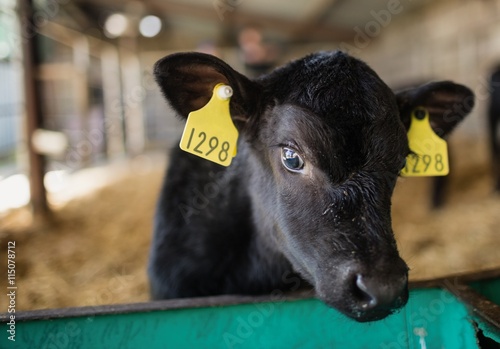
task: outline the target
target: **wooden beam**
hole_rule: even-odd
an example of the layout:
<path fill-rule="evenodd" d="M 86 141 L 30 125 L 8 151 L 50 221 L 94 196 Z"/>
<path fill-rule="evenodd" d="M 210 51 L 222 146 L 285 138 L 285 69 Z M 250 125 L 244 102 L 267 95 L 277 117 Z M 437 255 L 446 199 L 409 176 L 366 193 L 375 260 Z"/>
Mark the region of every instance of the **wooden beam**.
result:
<path fill-rule="evenodd" d="M 19 15 L 21 26 L 21 35 L 24 76 L 24 97 L 26 109 L 26 135 L 28 144 L 29 164 L 29 176 L 32 208 L 35 216 L 47 217 L 50 212 L 47 200 L 45 187 L 43 182 L 45 173 L 45 160 L 43 156 L 36 153 L 32 141 L 32 137 L 35 130 L 41 127 L 42 119 L 40 104 L 40 100 L 36 86 L 36 69 L 37 63 L 35 46 L 36 34 L 35 25 L 32 21 L 33 5 L 33 0 L 19 0 Z"/>
<path fill-rule="evenodd" d="M 236 7 L 232 8 L 216 7 L 213 1 L 208 2 L 213 6 L 201 5 L 195 5 L 169 1 L 159 0 L 145 0 L 144 2 L 147 8 L 166 18 L 176 16 L 190 17 L 217 23 L 222 26 L 228 23 L 233 26 L 240 26 L 253 25 L 270 30 L 279 32 L 291 42 L 296 42 L 299 40 L 310 41 L 341 41 L 353 39 L 355 32 L 323 23 L 307 24 L 307 35 L 301 39 L 296 36 L 297 28 L 303 28 L 303 21 L 270 16 L 260 13 L 252 13 L 246 12 Z M 118 0 L 108 0 L 106 3 L 108 7 L 119 9 L 123 6 L 123 2 Z M 89 3 L 99 7 L 103 7 L 101 0 L 78 0 L 79 3 Z M 325 1 L 330 8 L 332 0 Z"/>
<path fill-rule="evenodd" d="M 216 20 L 222 23 L 227 20 L 234 24 L 241 26 L 250 25 L 255 25 L 267 29 L 271 29 L 281 32 L 292 41 L 296 40 L 295 33 L 297 27 L 303 26 L 303 21 L 299 20 L 293 20 L 253 13 L 245 12 L 236 7 L 232 11 L 228 10 L 224 13 L 224 17 L 222 21 L 215 7 L 201 6 L 191 6 L 174 2 L 161 2 L 165 14 L 176 14 Z M 323 24 L 317 24 L 313 26 L 308 26 L 308 30 L 307 37 L 308 41 L 336 41 L 352 39 L 353 33 L 347 30 Z M 160 5 L 160 0 L 149 0 L 149 2 Z"/>

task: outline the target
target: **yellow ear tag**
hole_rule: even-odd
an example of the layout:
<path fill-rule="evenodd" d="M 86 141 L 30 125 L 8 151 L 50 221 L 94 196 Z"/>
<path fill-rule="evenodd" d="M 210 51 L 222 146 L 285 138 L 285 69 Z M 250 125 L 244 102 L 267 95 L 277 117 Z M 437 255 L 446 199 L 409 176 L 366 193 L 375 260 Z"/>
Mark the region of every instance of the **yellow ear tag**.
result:
<path fill-rule="evenodd" d="M 419 107 L 412 112 L 410 127 L 408 131 L 409 148 L 413 153 L 408 156 L 405 168 L 402 170 L 401 175 L 407 177 L 430 176 L 446 176 L 449 172 L 449 168 L 447 142 L 436 135 L 431 127 L 429 119 L 429 114 L 426 109 Z"/>
<path fill-rule="evenodd" d="M 237 151 L 237 146 L 238 132 L 231 118 L 229 106 L 229 102 L 233 92 L 231 87 L 223 84 L 219 84 L 214 87 L 212 96 L 210 100 L 204 107 L 189 114 L 180 143 L 180 148 L 187 152 L 224 166 L 229 166 Z"/>

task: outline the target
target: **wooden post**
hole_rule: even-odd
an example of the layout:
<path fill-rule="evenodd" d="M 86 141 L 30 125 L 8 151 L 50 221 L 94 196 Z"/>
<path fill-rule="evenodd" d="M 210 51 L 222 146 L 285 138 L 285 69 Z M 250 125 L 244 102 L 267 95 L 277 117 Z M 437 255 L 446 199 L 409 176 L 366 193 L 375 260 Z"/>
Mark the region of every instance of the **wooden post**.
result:
<path fill-rule="evenodd" d="M 31 194 L 31 203 L 35 216 L 47 216 L 50 212 L 49 207 L 47 202 L 46 191 L 43 180 L 45 173 L 45 159 L 35 151 L 32 141 L 32 136 L 35 130 L 41 126 L 42 120 L 40 101 L 36 87 L 36 65 L 37 63 L 35 46 L 36 32 L 36 28 L 32 20 L 33 4 L 33 0 L 21 0 L 19 3 L 19 15 L 21 26 L 21 36 L 24 77 L 23 81 L 24 85 L 26 125 L 26 130 L 28 146 L 30 188 Z"/>
<path fill-rule="evenodd" d="M 122 81 L 122 87 L 123 97 L 122 101 L 124 110 L 124 127 L 126 152 L 130 155 L 137 155 L 144 151 L 145 145 L 145 138 L 144 117 L 142 109 L 143 100 L 145 91 L 143 89 L 141 81 L 141 73 L 139 60 L 135 52 L 137 52 L 137 32 L 130 36 L 120 37 L 120 61 Z"/>

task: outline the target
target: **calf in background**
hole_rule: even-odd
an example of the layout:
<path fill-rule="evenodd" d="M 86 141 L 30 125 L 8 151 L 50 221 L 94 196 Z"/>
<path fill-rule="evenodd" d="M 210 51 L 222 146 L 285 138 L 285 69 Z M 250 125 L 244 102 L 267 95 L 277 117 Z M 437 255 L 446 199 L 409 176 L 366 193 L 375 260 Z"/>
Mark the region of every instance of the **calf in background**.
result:
<path fill-rule="evenodd" d="M 488 122 L 488 130 L 490 147 L 492 159 L 492 165 L 494 184 L 494 190 L 498 193 L 500 193 L 500 134 L 499 130 L 500 126 L 500 66 L 498 66 L 492 74 L 490 82 L 490 91 L 491 91 Z"/>

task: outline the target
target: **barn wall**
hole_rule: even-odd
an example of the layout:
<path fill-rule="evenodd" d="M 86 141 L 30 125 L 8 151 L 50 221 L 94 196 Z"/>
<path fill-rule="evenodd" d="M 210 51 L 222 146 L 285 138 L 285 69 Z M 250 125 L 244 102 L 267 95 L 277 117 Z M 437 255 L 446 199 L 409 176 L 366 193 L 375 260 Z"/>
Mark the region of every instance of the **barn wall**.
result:
<path fill-rule="evenodd" d="M 297 58 L 311 52 L 322 50 L 342 49 L 364 60 L 393 88 L 398 89 L 433 80 L 443 79 L 452 80 L 469 86 L 476 93 L 477 101 L 473 112 L 457 130 L 456 134 L 472 138 L 484 140 L 486 125 L 486 109 L 489 101 L 488 84 L 489 76 L 493 67 L 500 63 L 500 0 L 451 0 L 429 1 L 418 9 L 410 10 L 408 4 L 411 0 L 399 0 L 401 12 L 391 14 L 389 19 L 384 18 L 380 19 L 382 15 L 371 15 L 371 21 L 353 28 L 357 34 L 353 42 L 327 43 L 313 43 L 288 48 L 284 61 Z M 398 0 L 387 0 L 388 5 Z M 370 13 L 371 9 L 366 7 L 365 12 Z"/>
<path fill-rule="evenodd" d="M 433 80 L 450 79 L 468 86 L 476 93 L 477 101 L 474 111 L 458 129 L 456 134 L 484 141 L 486 124 L 486 109 L 489 101 L 488 82 L 491 69 L 500 62 L 500 0 L 450 0 L 428 1 L 421 6 L 410 8 L 410 3 L 418 0 L 399 0 L 398 11 L 385 18 L 380 9 L 376 15 L 371 14 L 371 20 L 354 28 L 357 36 L 354 42 L 312 42 L 308 44 L 286 47 L 280 63 L 284 63 L 290 60 L 318 50 L 344 49 L 369 63 L 392 88 L 398 89 Z M 146 110 L 147 117 L 153 121 L 148 129 L 154 131 L 155 135 L 148 138 L 164 141 L 169 145 L 177 142 L 177 136 L 182 125 L 176 118 L 159 116 L 166 113 L 167 106 L 154 86 L 151 97 L 155 102 L 146 105 L 155 105 L 156 110 Z M 243 73 L 244 69 L 238 59 L 236 48 L 219 48 L 222 58 Z M 143 69 L 149 69 L 158 58 L 172 51 L 151 51 L 141 54 L 141 61 Z M 174 51 L 191 50 L 194 43 L 184 42 L 185 49 L 178 49 Z M 396 0 L 387 0 L 387 12 Z M 370 8 L 365 8 L 366 13 L 374 13 Z M 479 147 L 484 150 L 484 144 Z"/>
<path fill-rule="evenodd" d="M 460 134 L 475 136 L 482 136 L 485 130 L 486 110 L 488 102 L 488 80 L 491 69 L 500 62 L 500 0 L 442 0 L 432 2 L 415 12 L 405 15 L 392 15 L 389 22 L 385 27 L 380 24 L 380 34 L 373 37 L 369 44 L 354 53 L 369 63 L 391 87 L 401 87 L 410 85 L 416 82 L 439 79 L 450 79 L 468 86 L 476 93 L 477 103 L 473 113 L 459 129 Z M 366 26 L 363 30 L 367 33 Z M 405 1 L 401 1 L 403 7 Z"/>

